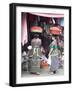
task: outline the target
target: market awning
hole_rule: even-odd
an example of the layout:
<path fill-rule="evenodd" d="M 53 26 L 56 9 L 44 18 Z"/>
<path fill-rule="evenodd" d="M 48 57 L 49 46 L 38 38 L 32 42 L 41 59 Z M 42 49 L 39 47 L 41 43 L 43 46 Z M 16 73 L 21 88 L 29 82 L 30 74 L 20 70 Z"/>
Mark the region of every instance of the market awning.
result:
<path fill-rule="evenodd" d="M 64 14 L 51 13 L 31 13 L 29 14 L 40 16 L 46 17 L 59 18 L 63 18 L 64 16 Z"/>

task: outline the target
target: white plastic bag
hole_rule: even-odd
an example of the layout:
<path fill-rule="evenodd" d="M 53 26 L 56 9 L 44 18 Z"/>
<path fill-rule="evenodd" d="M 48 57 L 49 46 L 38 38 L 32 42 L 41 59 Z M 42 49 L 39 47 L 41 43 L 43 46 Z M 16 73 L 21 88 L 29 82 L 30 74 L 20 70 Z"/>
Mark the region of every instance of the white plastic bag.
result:
<path fill-rule="evenodd" d="M 48 63 L 50 66 L 51 64 L 51 55 L 49 55 L 48 60 L 47 64 Z"/>

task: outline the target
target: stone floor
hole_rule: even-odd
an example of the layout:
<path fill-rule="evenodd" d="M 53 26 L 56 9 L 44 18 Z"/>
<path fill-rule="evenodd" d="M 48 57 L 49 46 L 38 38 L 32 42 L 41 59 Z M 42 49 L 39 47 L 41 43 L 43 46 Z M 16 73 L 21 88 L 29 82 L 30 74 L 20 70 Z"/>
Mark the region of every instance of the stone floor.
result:
<path fill-rule="evenodd" d="M 51 76 L 49 75 L 55 75 L 55 76 L 59 75 L 63 75 L 64 73 L 64 68 L 62 67 L 60 68 L 59 68 L 57 72 L 55 73 L 57 74 L 52 74 L 49 69 L 41 69 L 40 74 L 39 75 L 33 74 L 29 73 L 31 72 L 26 71 L 22 71 L 22 77 L 28 77 L 37 76 L 35 77 L 40 76 L 38 77 L 43 76 L 49 76 L 47 75 Z"/>
<path fill-rule="evenodd" d="M 23 70 L 21 74 L 22 77 L 32 77 L 33 75 L 33 77 L 37 76 L 35 77 L 40 76 L 38 77 L 43 76 L 49 76 L 47 75 L 51 76 L 51 75 L 55 76 L 59 75 L 57 76 L 62 75 L 64 75 L 64 67 L 63 69 L 64 65 L 63 67 L 64 63 L 64 56 L 62 62 L 62 67 L 60 67 L 56 73 L 57 74 L 53 74 L 51 73 L 49 68 L 51 67 L 48 67 L 48 69 L 40 69 L 40 74 L 39 75 L 33 74 L 29 73 L 31 72 L 25 71 Z"/>

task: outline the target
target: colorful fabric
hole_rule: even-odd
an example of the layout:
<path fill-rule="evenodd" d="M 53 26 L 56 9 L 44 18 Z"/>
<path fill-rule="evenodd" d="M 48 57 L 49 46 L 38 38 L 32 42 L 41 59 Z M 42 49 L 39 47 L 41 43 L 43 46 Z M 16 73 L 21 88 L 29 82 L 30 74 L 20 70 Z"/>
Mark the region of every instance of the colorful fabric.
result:
<path fill-rule="evenodd" d="M 42 33 L 42 29 L 43 30 L 41 27 L 37 26 L 33 26 L 32 28 L 31 26 L 31 32 L 35 32 Z"/>
<path fill-rule="evenodd" d="M 55 46 L 50 46 L 50 48 L 56 49 L 60 47 L 58 46 L 53 45 Z"/>
<path fill-rule="evenodd" d="M 58 56 L 51 56 L 51 71 L 57 71 L 57 70 L 59 67 L 59 63 Z"/>
<path fill-rule="evenodd" d="M 56 41 L 53 41 L 50 46 L 50 48 L 53 48 L 53 51 L 51 52 L 51 56 L 55 56 L 58 55 L 58 51 L 59 45 L 58 47 Z"/>

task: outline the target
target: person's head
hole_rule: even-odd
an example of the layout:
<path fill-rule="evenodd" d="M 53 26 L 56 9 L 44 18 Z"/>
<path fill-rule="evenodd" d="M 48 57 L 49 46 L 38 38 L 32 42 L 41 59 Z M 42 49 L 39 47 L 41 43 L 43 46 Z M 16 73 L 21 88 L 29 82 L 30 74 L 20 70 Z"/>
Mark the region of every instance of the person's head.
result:
<path fill-rule="evenodd" d="M 39 34 L 34 34 L 34 38 L 39 38 Z"/>
<path fill-rule="evenodd" d="M 58 35 L 52 35 L 52 40 L 57 40 L 58 39 Z"/>

